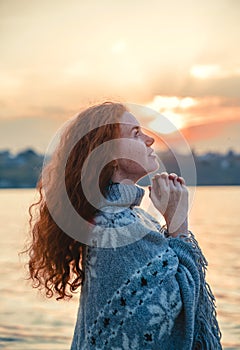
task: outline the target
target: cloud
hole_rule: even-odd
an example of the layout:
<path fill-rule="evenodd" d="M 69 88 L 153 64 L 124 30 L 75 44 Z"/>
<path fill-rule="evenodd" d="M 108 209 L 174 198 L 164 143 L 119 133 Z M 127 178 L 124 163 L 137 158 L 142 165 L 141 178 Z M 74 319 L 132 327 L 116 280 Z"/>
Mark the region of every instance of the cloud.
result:
<path fill-rule="evenodd" d="M 201 153 L 210 151 L 221 152 L 225 152 L 229 149 L 233 149 L 240 153 L 239 134 L 240 136 L 240 120 L 234 120 L 230 121 L 222 120 L 223 121 L 215 122 L 205 123 L 198 125 L 187 127 L 181 130 L 181 134 L 186 140 L 189 143 L 190 147 Z M 179 135 L 176 133 L 172 134 L 166 135 L 166 139 L 169 144 L 174 148 L 180 151 L 179 147 L 180 141 Z"/>
<path fill-rule="evenodd" d="M 187 103 L 186 97 L 194 99 L 207 96 L 219 96 L 240 99 L 240 87 L 239 64 L 240 50 L 237 44 L 239 35 L 239 1 L 214 0 L 206 2 L 193 2 L 189 0 L 165 2 L 155 0 L 151 2 L 112 2 L 108 0 L 89 2 L 72 0 L 67 3 L 63 0 L 40 3 L 24 0 L 20 2 L 15 0 L 8 2 L 0 2 L 1 32 L 1 69 L 5 74 L 0 84 L 0 99 L 5 107 L 1 111 L 0 118 L 29 116 L 42 113 L 51 118 L 58 115 L 54 110 L 75 111 L 92 101 L 111 99 L 146 104 L 158 95 L 181 98 L 181 103 Z"/>
<path fill-rule="evenodd" d="M 240 121 L 240 103 L 239 99 L 235 98 L 218 97 L 212 96 L 207 96 L 209 97 L 195 98 L 196 104 L 183 111 L 183 116 L 188 126 L 196 124 L 208 123 L 215 122 L 230 122 L 236 120 Z"/>
<path fill-rule="evenodd" d="M 208 65 L 195 65 L 190 69 L 190 73 L 193 77 L 201 79 L 216 79 L 227 78 L 236 77 L 240 76 L 240 66 L 226 68 L 222 67 L 218 64 L 212 64 Z"/>
<path fill-rule="evenodd" d="M 174 125 L 181 129 L 185 127 L 198 124 L 209 123 L 217 121 L 221 121 L 240 120 L 240 100 L 236 98 L 217 97 L 213 96 L 201 97 L 184 96 L 186 97 L 168 96 L 161 96 L 157 95 L 150 101 L 146 105 L 159 113 L 161 113 L 170 119 Z"/>

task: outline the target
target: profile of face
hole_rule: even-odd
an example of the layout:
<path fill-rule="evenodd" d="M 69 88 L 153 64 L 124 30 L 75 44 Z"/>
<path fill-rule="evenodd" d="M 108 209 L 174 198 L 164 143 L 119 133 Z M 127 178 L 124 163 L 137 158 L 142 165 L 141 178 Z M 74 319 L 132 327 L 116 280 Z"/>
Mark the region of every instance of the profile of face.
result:
<path fill-rule="evenodd" d="M 120 137 L 118 149 L 117 166 L 114 174 L 112 180 L 115 182 L 137 182 L 141 178 L 148 174 L 157 170 L 159 166 L 156 155 L 152 147 L 154 139 L 143 132 L 139 123 L 132 113 L 128 112 L 124 112 L 120 120 Z"/>

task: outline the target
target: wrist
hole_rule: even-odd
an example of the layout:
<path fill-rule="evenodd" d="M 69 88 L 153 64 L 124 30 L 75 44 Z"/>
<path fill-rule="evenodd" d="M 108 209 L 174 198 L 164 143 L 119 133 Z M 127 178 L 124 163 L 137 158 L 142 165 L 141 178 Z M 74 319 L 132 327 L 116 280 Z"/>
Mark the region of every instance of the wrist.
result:
<path fill-rule="evenodd" d="M 166 223 L 167 227 L 168 235 L 172 237 L 176 237 L 180 234 L 184 234 L 182 235 L 188 234 L 188 221 L 186 218 L 185 220 L 177 229 L 175 224 L 175 228 L 170 221 L 169 225 L 168 223 Z"/>

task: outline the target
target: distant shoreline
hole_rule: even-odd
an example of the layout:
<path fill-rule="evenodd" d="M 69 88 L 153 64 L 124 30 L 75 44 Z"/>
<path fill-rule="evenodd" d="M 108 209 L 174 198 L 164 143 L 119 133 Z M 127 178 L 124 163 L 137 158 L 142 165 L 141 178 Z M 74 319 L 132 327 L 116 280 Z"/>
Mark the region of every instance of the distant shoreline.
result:
<path fill-rule="evenodd" d="M 230 150 L 224 154 L 209 152 L 198 156 L 194 151 L 186 155 L 174 153 L 170 150 L 157 154 L 161 162 L 161 168 L 157 171 L 161 172 L 163 171 L 172 172 L 181 175 L 181 169 L 186 169 L 184 176 L 187 186 L 240 186 L 240 154 L 236 153 L 232 150 Z M 35 152 L 32 148 L 23 151 L 13 156 L 9 150 L 4 150 L 0 151 L 0 189 L 35 188 L 40 177 L 43 165 L 44 156 Z M 137 182 L 141 186 L 148 186 L 150 183 L 148 176 Z M 194 169 L 196 177 L 192 176 Z"/>

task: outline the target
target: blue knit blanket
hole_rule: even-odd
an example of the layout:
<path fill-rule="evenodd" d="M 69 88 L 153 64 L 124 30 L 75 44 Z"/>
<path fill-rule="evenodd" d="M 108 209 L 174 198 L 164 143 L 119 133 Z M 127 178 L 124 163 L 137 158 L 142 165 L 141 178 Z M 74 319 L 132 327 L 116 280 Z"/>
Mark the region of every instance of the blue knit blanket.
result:
<path fill-rule="evenodd" d="M 86 259 L 85 274 L 85 280 L 81 291 L 80 302 L 71 350 L 97 349 L 126 350 L 134 349 L 159 350 L 217 350 L 222 349 L 220 342 L 221 335 L 216 317 L 215 299 L 210 288 L 205 279 L 207 262 L 193 234 L 180 236 L 176 238 L 168 237 L 167 234 L 155 219 L 139 207 L 144 193 L 143 189 L 135 185 L 111 184 L 108 190 L 108 195 L 100 204 L 100 209 L 95 219 L 95 226 L 90 235 Z"/>

